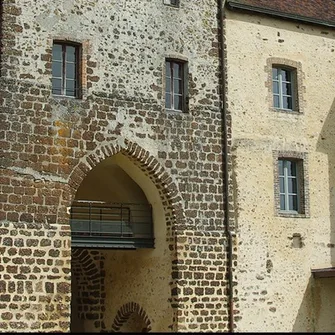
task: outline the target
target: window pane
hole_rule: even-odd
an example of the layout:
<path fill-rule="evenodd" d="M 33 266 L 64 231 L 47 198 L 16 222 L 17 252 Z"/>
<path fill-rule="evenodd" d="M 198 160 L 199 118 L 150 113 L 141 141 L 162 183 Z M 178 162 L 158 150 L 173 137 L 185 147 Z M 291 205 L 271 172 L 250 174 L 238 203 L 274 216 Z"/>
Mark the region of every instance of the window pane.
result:
<path fill-rule="evenodd" d="M 62 63 L 60 62 L 53 62 L 52 65 L 52 76 L 54 77 L 58 77 L 59 79 L 62 75 Z"/>
<path fill-rule="evenodd" d="M 293 109 L 292 102 L 292 97 L 283 97 L 283 108 L 292 110 Z"/>
<path fill-rule="evenodd" d="M 57 79 L 53 78 L 52 81 L 52 93 L 54 94 L 61 95 L 62 91 L 61 93 L 61 79 Z"/>
<path fill-rule="evenodd" d="M 62 60 L 62 45 L 56 44 L 53 45 L 52 54 L 52 59 L 54 60 L 58 60 L 58 61 Z"/>
<path fill-rule="evenodd" d="M 278 94 L 279 94 L 279 83 L 277 81 L 273 81 L 273 93 Z"/>
<path fill-rule="evenodd" d="M 279 108 L 280 108 L 280 104 L 279 95 L 274 95 L 273 97 L 273 101 L 274 107 Z"/>
<path fill-rule="evenodd" d="M 71 79 L 75 79 L 75 64 L 73 63 L 67 63 L 66 66 L 66 78 Z"/>
<path fill-rule="evenodd" d="M 284 195 L 280 195 L 280 208 L 281 210 L 285 210 L 286 209 L 285 206 L 285 196 Z"/>
<path fill-rule="evenodd" d="M 282 83 L 282 94 L 285 95 L 292 95 L 292 88 L 291 84 L 286 82 L 287 83 Z"/>
<path fill-rule="evenodd" d="M 69 96 L 75 96 L 75 81 L 73 80 L 66 80 L 66 95 Z"/>
<path fill-rule="evenodd" d="M 166 92 L 169 93 L 171 92 L 171 79 L 167 77 L 166 78 Z"/>
<path fill-rule="evenodd" d="M 283 176 L 284 174 L 284 164 L 283 160 L 278 160 L 279 174 L 279 175 Z"/>
<path fill-rule="evenodd" d="M 277 68 L 273 68 L 272 71 L 272 77 L 274 80 L 278 80 L 278 69 Z"/>
<path fill-rule="evenodd" d="M 282 81 L 287 81 L 291 82 L 291 71 L 287 70 L 281 70 L 281 73 Z"/>
<path fill-rule="evenodd" d="M 75 56 L 76 48 L 73 46 L 66 46 L 66 61 L 69 62 L 75 62 Z"/>
<path fill-rule="evenodd" d="M 178 78 L 180 79 L 182 77 L 181 64 L 175 63 L 173 64 L 174 78 Z"/>
<path fill-rule="evenodd" d="M 284 193 L 285 190 L 284 185 L 284 177 L 280 177 L 279 182 L 280 180 L 280 193 Z"/>
<path fill-rule="evenodd" d="M 166 108 L 171 109 L 171 95 L 172 94 L 166 93 L 165 98 L 165 106 Z"/>
<path fill-rule="evenodd" d="M 181 96 L 175 95 L 174 96 L 174 109 L 177 110 L 182 110 L 182 100 Z"/>
<path fill-rule="evenodd" d="M 182 94 L 182 81 L 177 79 L 175 79 L 174 82 L 174 93 L 181 94 Z"/>
<path fill-rule="evenodd" d="M 166 77 L 169 77 L 170 79 L 171 75 L 171 71 L 170 62 L 167 61 L 166 64 Z"/>
<path fill-rule="evenodd" d="M 288 192 L 291 193 L 297 194 L 297 179 L 295 178 L 289 178 L 288 181 Z"/>
<path fill-rule="evenodd" d="M 290 161 L 286 161 L 286 166 L 288 171 L 288 175 L 291 176 L 296 176 L 296 162 Z"/>
<path fill-rule="evenodd" d="M 289 198 L 289 210 L 293 210 L 297 211 L 298 210 L 298 206 L 297 197 L 296 195 L 290 195 Z"/>

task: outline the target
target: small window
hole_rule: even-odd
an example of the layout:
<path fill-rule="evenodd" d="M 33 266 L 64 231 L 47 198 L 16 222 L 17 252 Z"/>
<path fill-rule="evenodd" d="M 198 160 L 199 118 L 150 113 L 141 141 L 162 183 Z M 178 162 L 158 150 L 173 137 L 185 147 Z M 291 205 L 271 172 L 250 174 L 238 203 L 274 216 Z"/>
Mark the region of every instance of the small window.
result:
<path fill-rule="evenodd" d="M 299 190 L 302 182 L 299 177 L 301 172 L 299 171 L 300 165 L 298 161 L 292 160 L 278 159 L 279 178 L 279 182 L 280 188 L 279 192 L 280 198 L 280 211 L 291 211 L 299 213 L 300 211 L 300 194 Z"/>
<path fill-rule="evenodd" d="M 273 67 L 272 70 L 273 96 L 273 104 L 275 108 L 289 110 L 296 110 L 295 101 L 295 81 L 296 83 L 295 76 L 295 71 L 288 69 L 276 67 Z"/>
<path fill-rule="evenodd" d="M 275 215 L 283 217 L 307 218 L 310 217 L 309 192 L 308 161 L 308 155 L 306 152 L 288 151 L 277 151 L 273 151 L 274 165 L 274 183 Z"/>
<path fill-rule="evenodd" d="M 163 0 L 163 3 L 166 5 L 174 6 L 175 7 L 179 7 L 179 0 Z"/>
<path fill-rule="evenodd" d="M 165 103 L 166 109 L 174 111 L 186 112 L 186 81 L 187 73 L 186 75 L 187 68 L 187 64 L 179 61 L 171 60 L 166 60 L 166 68 Z"/>
<path fill-rule="evenodd" d="M 61 43 L 54 43 L 52 51 L 52 94 L 62 96 L 72 97 L 79 98 L 79 46 L 77 45 Z"/>

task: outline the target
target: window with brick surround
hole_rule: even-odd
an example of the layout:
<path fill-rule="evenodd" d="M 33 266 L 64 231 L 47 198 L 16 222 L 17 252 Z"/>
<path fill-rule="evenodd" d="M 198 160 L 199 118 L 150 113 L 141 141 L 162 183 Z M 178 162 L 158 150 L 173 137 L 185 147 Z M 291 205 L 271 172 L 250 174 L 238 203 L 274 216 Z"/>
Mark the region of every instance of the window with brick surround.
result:
<path fill-rule="evenodd" d="M 308 190 L 308 179 L 306 166 L 307 164 L 307 156 L 305 153 L 287 152 L 280 152 L 275 154 L 275 191 L 276 211 L 279 216 L 298 216 L 305 217 L 309 215 Z"/>
<path fill-rule="evenodd" d="M 295 83 L 296 83 L 296 72 L 292 69 L 285 68 L 279 67 L 273 67 L 272 70 L 273 95 L 273 104 L 274 108 L 289 110 L 291 111 L 296 109 L 295 107 L 297 99 L 295 93 L 297 90 Z"/>
<path fill-rule="evenodd" d="M 266 86 L 268 89 L 269 94 L 267 99 L 271 110 L 278 112 L 293 114 L 304 114 L 304 96 L 305 88 L 303 85 L 303 80 L 304 74 L 302 70 L 302 63 L 288 59 L 276 57 L 267 58 L 267 65 L 264 67 L 267 74 Z"/>
<path fill-rule="evenodd" d="M 301 161 L 292 160 L 284 159 L 279 159 L 278 162 L 280 193 L 280 211 L 288 211 L 299 212 L 300 203 L 299 194 L 299 185 L 302 182 L 299 177 L 299 171 L 301 168 Z"/>
<path fill-rule="evenodd" d="M 165 106 L 167 110 L 182 112 L 186 112 L 187 104 L 187 63 L 179 60 L 168 59 L 166 60 L 165 75 Z"/>
<path fill-rule="evenodd" d="M 79 78 L 80 54 L 80 45 L 60 42 L 54 42 L 52 50 L 52 91 L 53 95 L 80 98 L 80 82 Z"/>

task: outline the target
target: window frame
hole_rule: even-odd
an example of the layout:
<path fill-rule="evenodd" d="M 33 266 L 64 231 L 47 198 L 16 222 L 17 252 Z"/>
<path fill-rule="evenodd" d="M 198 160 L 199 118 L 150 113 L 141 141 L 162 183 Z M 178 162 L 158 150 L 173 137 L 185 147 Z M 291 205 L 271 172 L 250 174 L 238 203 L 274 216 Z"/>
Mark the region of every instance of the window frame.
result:
<path fill-rule="evenodd" d="M 284 212 L 301 213 L 300 206 L 300 194 L 301 192 L 300 187 L 301 181 L 300 175 L 300 171 L 302 163 L 301 163 L 295 159 L 278 158 L 278 163 L 279 187 L 280 207 L 280 211 Z M 293 165 L 295 170 L 295 174 L 289 174 L 289 163 Z M 293 201 L 292 209 L 290 206 L 290 197 L 296 199 L 296 206 Z M 292 192 L 289 191 L 290 185 L 293 190 L 295 180 L 295 186 L 296 192 L 292 191 Z M 283 165 L 282 167 L 283 171 L 282 175 L 280 171 L 281 169 L 280 167 L 281 161 Z M 284 205 L 282 208 L 282 196 L 284 196 Z M 283 180 L 283 183 L 280 181 Z"/>
<path fill-rule="evenodd" d="M 305 102 L 304 98 L 306 89 L 303 84 L 303 80 L 305 75 L 302 69 L 302 63 L 298 61 L 293 60 L 279 57 L 269 57 L 266 61 L 266 65 L 264 68 L 266 75 L 267 81 L 266 79 L 265 85 L 268 90 L 268 93 L 266 99 L 270 111 L 277 113 L 283 113 L 288 114 L 293 116 L 300 115 L 304 114 L 305 108 Z M 293 76 L 293 84 L 292 86 L 293 90 L 293 94 L 292 109 L 285 109 L 274 106 L 273 71 L 273 67 L 292 71 Z"/>
<path fill-rule="evenodd" d="M 81 62 L 81 55 L 82 51 L 81 44 L 73 42 L 66 42 L 58 40 L 54 40 L 52 47 L 52 60 L 51 64 L 53 68 L 54 62 L 59 62 L 59 60 L 55 60 L 53 55 L 54 51 L 54 45 L 60 45 L 62 49 L 61 54 L 61 77 L 54 77 L 52 69 L 52 95 L 56 97 L 61 97 L 78 99 L 81 98 L 81 80 L 80 76 Z M 72 63 L 67 60 L 67 47 L 74 47 L 74 78 L 67 77 L 66 72 L 66 65 Z M 67 80 L 74 80 L 74 95 L 67 94 L 67 90 L 66 85 Z M 61 84 L 60 89 L 61 93 L 60 94 L 53 92 L 55 91 L 55 87 L 53 83 L 54 78 L 55 79 L 61 80 Z"/>
<path fill-rule="evenodd" d="M 272 84 L 274 88 L 274 82 L 278 82 L 278 93 L 274 93 L 274 89 L 272 90 L 273 98 L 273 106 L 274 108 L 288 111 L 295 111 L 296 109 L 296 95 L 295 93 L 297 89 L 296 88 L 296 71 L 293 69 L 287 67 L 279 66 L 274 65 L 272 68 Z M 289 94 L 284 94 L 283 91 L 283 87 L 284 83 L 288 83 L 291 87 Z M 284 105 L 284 99 L 290 97 L 291 99 L 291 108 L 285 108 Z M 290 74 L 290 81 L 286 80 L 283 80 L 283 72 L 286 72 Z M 274 69 L 276 69 L 277 70 L 278 80 L 275 80 L 273 74 Z M 279 96 L 278 97 L 279 106 L 276 106 L 275 101 L 275 96 Z"/>
<path fill-rule="evenodd" d="M 288 151 L 278 151 L 273 151 L 274 167 L 274 188 L 275 214 L 276 216 L 285 217 L 306 218 L 310 217 L 309 189 L 308 161 L 308 156 L 306 152 Z M 284 161 L 288 161 L 295 162 L 297 169 L 296 168 L 297 186 L 297 208 L 296 210 L 288 208 L 289 209 L 281 209 L 281 190 L 280 181 L 279 160 Z"/>
<path fill-rule="evenodd" d="M 165 58 L 165 95 L 164 93 L 165 100 L 165 109 L 169 111 L 181 113 L 186 113 L 188 106 L 188 65 L 187 61 L 179 59 L 171 58 Z M 181 81 L 181 94 L 174 91 L 175 87 L 174 83 L 176 79 Z M 176 78 L 174 75 L 174 65 L 177 65 L 181 67 L 180 71 L 181 77 Z M 175 96 L 179 96 L 181 97 L 181 109 L 176 108 L 175 103 Z M 167 104 L 168 101 L 167 96 L 169 93 L 171 97 L 169 107 Z M 168 76 L 167 69 L 168 63 L 170 69 L 171 77 Z M 170 91 L 167 90 L 168 77 L 170 79 L 169 82 Z"/>

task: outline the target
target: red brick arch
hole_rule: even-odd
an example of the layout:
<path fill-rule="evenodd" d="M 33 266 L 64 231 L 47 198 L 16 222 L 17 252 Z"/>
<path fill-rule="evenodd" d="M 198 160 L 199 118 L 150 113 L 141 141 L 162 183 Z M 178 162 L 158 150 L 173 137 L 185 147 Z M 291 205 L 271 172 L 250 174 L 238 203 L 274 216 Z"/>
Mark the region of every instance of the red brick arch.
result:
<path fill-rule="evenodd" d="M 136 143 L 125 140 L 124 145 L 112 144 L 101 147 L 97 149 L 86 157 L 86 162 L 82 161 L 77 166 L 72 172 L 69 178 L 69 185 L 71 188 L 71 198 L 73 199 L 78 188 L 90 170 L 104 160 L 118 153 L 121 153 L 127 157 L 149 177 L 156 186 L 161 197 L 167 221 L 166 222 L 168 230 L 172 228 L 176 222 L 183 223 L 184 219 L 181 202 L 182 198 L 179 194 L 177 187 L 170 176 L 165 170 L 154 156 L 146 150 L 141 147 Z"/>
<path fill-rule="evenodd" d="M 119 332 L 121 327 L 124 325 L 133 313 L 137 314 L 142 320 L 145 326 L 143 330 L 142 328 L 142 332 L 149 332 L 151 329 L 151 323 L 146 313 L 140 305 L 134 302 L 129 302 L 131 303 L 124 304 L 118 311 L 112 325 L 111 332 Z"/>
<path fill-rule="evenodd" d="M 82 182 L 89 172 L 102 161 L 116 154 L 120 153 L 124 155 L 136 166 L 140 168 L 147 177 L 149 177 L 156 187 L 160 195 L 165 215 L 167 231 L 167 240 L 171 254 L 171 260 L 172 264 L 176 264 L 177 258 L 177 237 L 178 231 L 177 226 L 181 229 L 184 227 L 186 222 L 182 208 L 181 197 L 177 187 L 170 176 L 155 157 L 136 143 L 126 140 L 122 145 L 113 143 L 100 147 L 90 154 L 76 166 L 69 177 L 68 186 L 69 186 L 68 193 L 63 196 L 68 208 L 70 207 L 77 191 Z M 171 281 L 171 304 L 174 305 L 173 310 L 173 324 L 169 327 L 172 329 L 177 329 L 178 312 L 174 302 L 178 300 L 178 291 L 174 288 L 178 286 L 175 280 Z M 63 223 L 68 222 L 68 213 L 62 213 L 66 214 L 61 220 Z M 172 266 L 171 271 L 176 271 L 176 266 Z"/>

